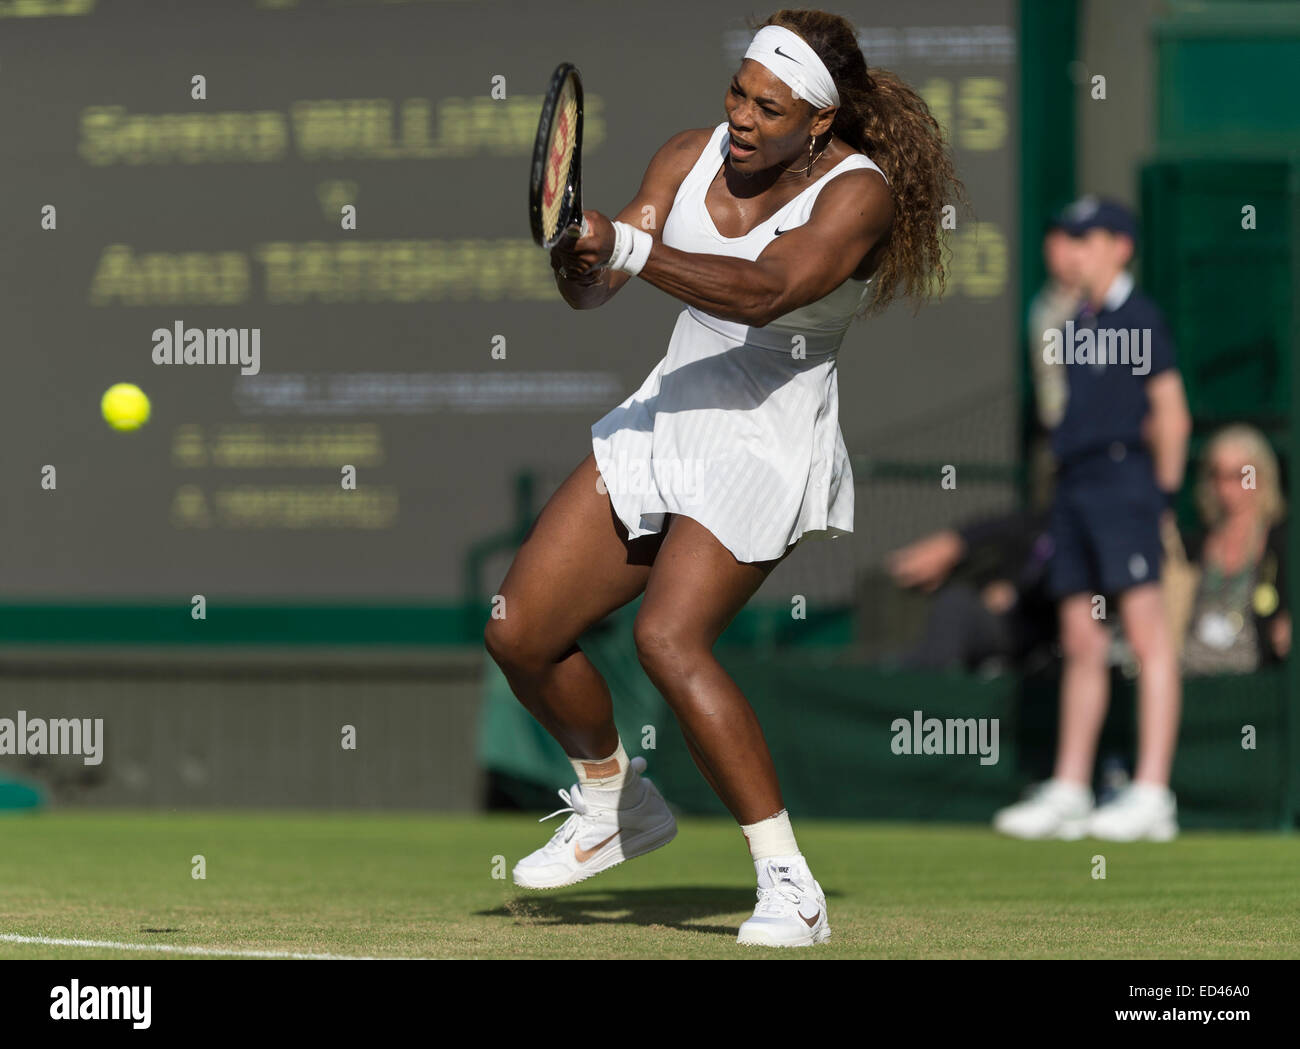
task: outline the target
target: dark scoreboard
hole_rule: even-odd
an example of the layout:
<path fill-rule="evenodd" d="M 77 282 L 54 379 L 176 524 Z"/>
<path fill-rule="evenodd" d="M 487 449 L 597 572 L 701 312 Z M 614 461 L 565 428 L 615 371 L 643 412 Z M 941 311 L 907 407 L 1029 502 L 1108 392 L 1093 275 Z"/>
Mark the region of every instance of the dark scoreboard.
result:
<path fill-rule="evenodd" d="M 589 425 L 631 392 L 662 355 L 680 303 L 637 281 L 601 311 L 573 312 L 559 299 L 545 254 L 530 241 L 525 206 L 527 170 L 541 93 L 556 62 L 575 61 L 585 76 L 585 204 L 612 215 L 633 196 L 652 153 L 675 131 L 720 123 L 726 84 L 748 41 L 750 5 L 288 0 L 0 0 L 0 312 L 5 376 L 0 388 L 3 503 L 0 596 L 5 602 L 239 595 L 253 598 L 456 599 L 467 548 L 511 523 L 514 475 L 525 468 L 560 477 L 589 451 Z M 1017 63 L 1012 0 L 856 4 L 849 9 L 870 64 L 893 68 L 922 91 L 948 128 L 975 209 L 952 232 L 953 280 L 945 304 L 914 317 L 907 307 L 851 328 L 840 357 L 842 421 L 850 452 L 868 452 L 876 436 L 979 390 L 1013 386 Z M 152 419 L 136 432 L 113 432 L 99 415 L 100 395 L 115 382 L 137 383 L 151 399 Z M 157 331 L 199 332 L 193 351 L 157 361 Z M 859 529 L 868 527 L 871 507 L 858 503 Z"/>

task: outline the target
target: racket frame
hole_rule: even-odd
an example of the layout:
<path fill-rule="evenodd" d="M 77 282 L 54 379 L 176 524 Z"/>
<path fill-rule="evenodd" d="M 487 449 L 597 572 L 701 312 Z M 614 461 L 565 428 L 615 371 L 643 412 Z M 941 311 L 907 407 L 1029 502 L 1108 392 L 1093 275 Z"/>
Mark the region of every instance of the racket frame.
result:
<path fill-rule="evenodd" d="M 535 243 L 548 250 L 581 224 L 580 231 L 585 233 L 587 227 L 583 216 L 581 198 L 581 161 L 583 118 L 583 88 L 577 66 L 564 61 L 554 71 L 545 98 L 535 140 L 530 177 L 529 219 Z M 551 131 L 559 109 L 559 101 L 564 82 L 572 74 L 576 113 L 574 152 L 567 180 L 562 192 L 559 214 L 561 221 L 554 236 L 548 240 L 543 229 L 542 204 Z"/>

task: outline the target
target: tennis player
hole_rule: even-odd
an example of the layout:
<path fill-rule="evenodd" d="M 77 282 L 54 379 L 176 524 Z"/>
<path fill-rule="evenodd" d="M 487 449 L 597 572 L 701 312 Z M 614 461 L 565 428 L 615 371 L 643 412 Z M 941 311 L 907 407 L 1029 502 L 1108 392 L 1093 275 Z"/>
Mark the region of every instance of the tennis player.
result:
<path fill-rule="evenodd" d="M 640 662 L 676 716 L 695 764 L 741 826 L 759 879 L 757 907 L 740 928 L 738 943 L 805 947 L 830 938 L 825 896 L 798 847 L 763 732 L 750 705 L 711 653 L 715 641 L 772 570 L 807 532 L 848 533 L 853 528 L 854 487 L 838 417 L 836 354 L 853 317 L 880 309 L 900 292 L 921 303 L 942 280 L 940 209 L 961 194 L 940 129 L 920 97 L 890 73 L 869 72 L 849 21 L 821 11 L 782 11 L 760 27 L 725 92 L 723 123 L 674 135 L 652 158 L 638 194 L 614 220 L 588 209 L 588 234 L 564 240 L 551 251 L 560 293 L 576 310 L 603 306 L 635 275 L 684 302 L 663 357 L 636 392 L 592 426 L 593 451 L 548 500 L 500 587 L 506 616 L 489 622 L 484 641 L 520 701 L 558 741 L 573 764 L 578 783 L 561 794 L 570 816 L 548 842 L 514 867 L 515 884 L 533 889 L 565 886 L 668 843 L 676 833 L 675 819 L 656 788 L 641 776 L 646 759 L 629 757 L 616 731 L 609 688 L 575 642 L 585 630 L 644 592 L 633 632 Z"/>

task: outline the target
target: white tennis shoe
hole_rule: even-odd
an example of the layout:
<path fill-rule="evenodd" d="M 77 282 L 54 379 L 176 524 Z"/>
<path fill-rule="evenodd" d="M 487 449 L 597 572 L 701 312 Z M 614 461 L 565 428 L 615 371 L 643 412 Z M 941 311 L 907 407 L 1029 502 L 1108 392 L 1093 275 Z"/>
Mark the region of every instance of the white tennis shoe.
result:
<path fill-rule="evenodd" d="M 1118 795 L 1115 800 L 1097 808 L 1088 821 L 1088 832 L 1092 837 L 1104 840 L 1123 842 L 1144 840 L 1164 842 L 1173 840 L 1178 834 L 1176 801 L 1173 793 L 1166 787 L 1144 783 L 1133 783 Z"/>
<path fill-rule="evenodd" d="M 1088 821 L 1093 811 L 1093 799 L 1091 790 L 1081 785 L 1053 780 L 1037 785 L 1027 800 L 999 810 L 994 817 L 994 826 L 997 831 L 1015 838 L 1079 840 L 1088 832 Z"/>
<path fill-rule="evenodd" d="M 774 857 L 756 863 L 758 875 L 757 903 L 753 915 L 740 926 L 737 944 L 776 947 L 804 947 L 826 942 L 831 934 L 826 911 L 825 894 L 813 877 L 803 855 Z"/>
<path fill-rule="evenodd" d="M 626 782 L 622 791 L 581 790 L 578 784 L 557 793 L 568 805 L 542 818 L 539 823 L 566 812 L 572 813 L 544 846 L 519 861 L 512 872 L 515 885 L 531 889 L 549 889 L 575 884 L 618 864 L 668 844 L 677 833 L 675 818 L 654 784 L 640 776 L 646 765 L 644 757 L 632 757 Z M 627 806 L 630 798 L 639 799 Z"/>

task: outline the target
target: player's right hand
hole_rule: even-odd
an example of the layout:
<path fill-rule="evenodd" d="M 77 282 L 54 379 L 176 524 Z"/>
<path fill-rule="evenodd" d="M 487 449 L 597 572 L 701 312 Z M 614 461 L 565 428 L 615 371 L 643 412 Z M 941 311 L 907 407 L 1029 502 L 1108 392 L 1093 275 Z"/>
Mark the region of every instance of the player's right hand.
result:
<path fill-rule="evenodd" d="M 574 226 L 551 250 L 551 263 L 554 270 L 568 281 L 583 284 L 595 283 L 600 277 L 603 265 L 613 252 L 614 231 L 610 220 L 597 211 L 584 211 L 584 219 L 589 231 L 584 235 Z"/>

